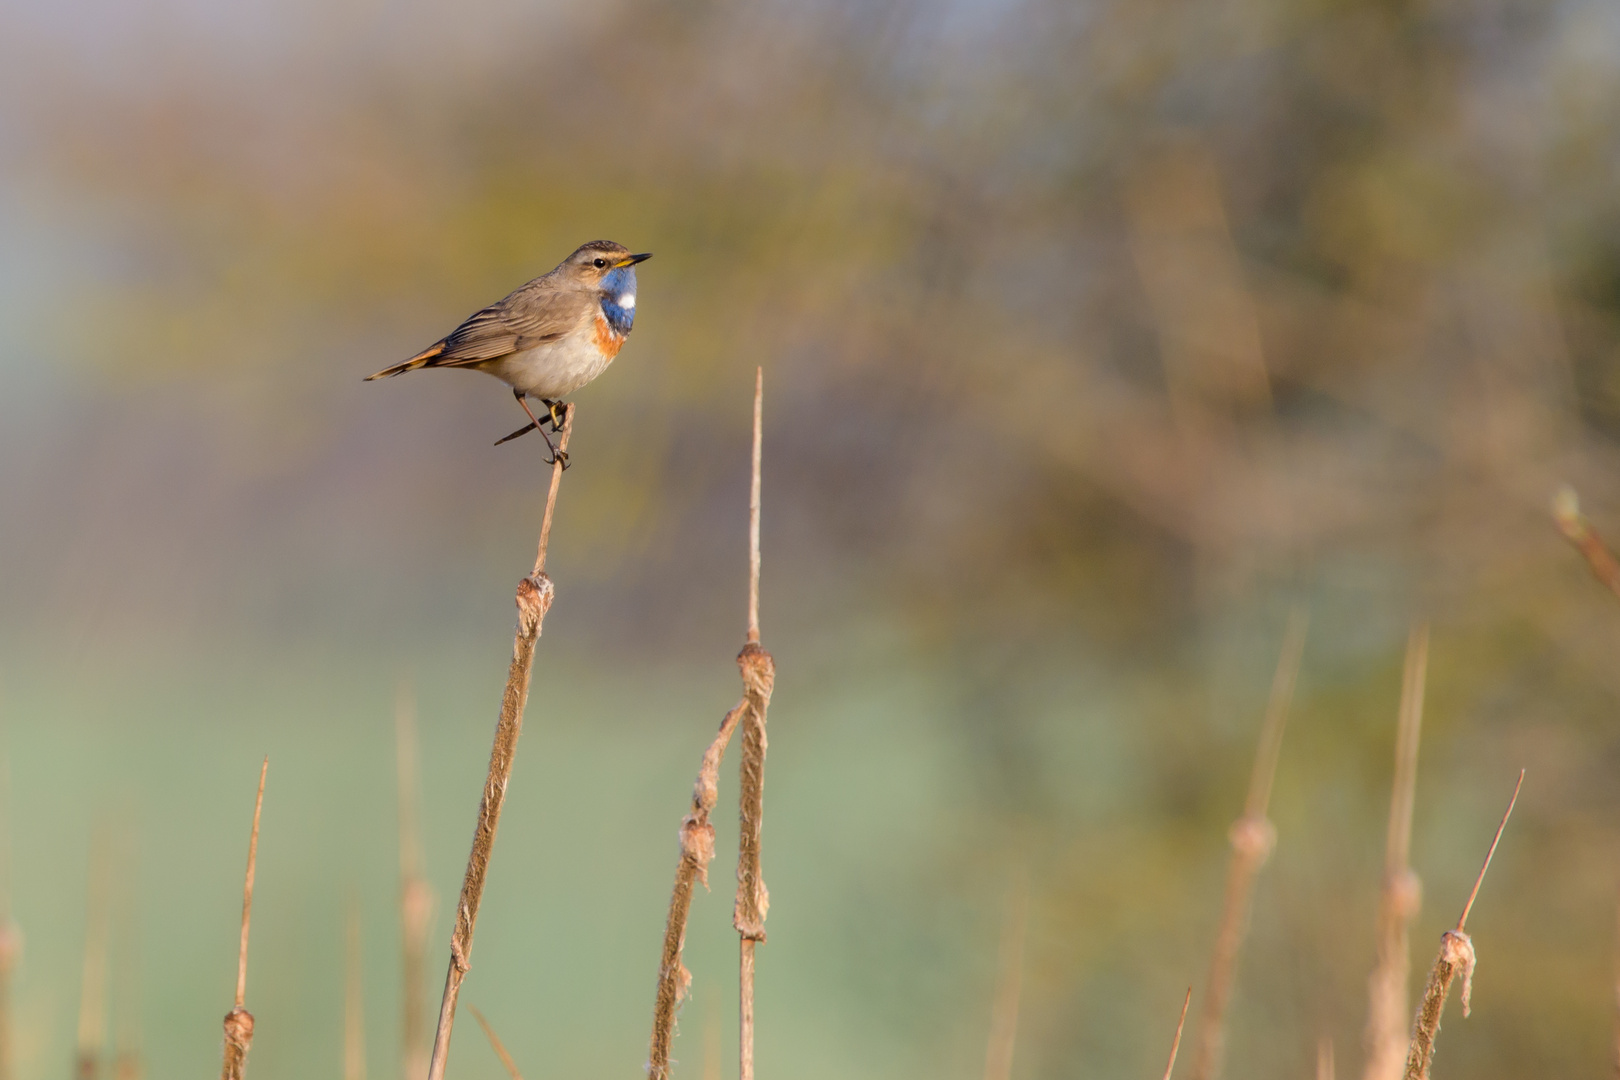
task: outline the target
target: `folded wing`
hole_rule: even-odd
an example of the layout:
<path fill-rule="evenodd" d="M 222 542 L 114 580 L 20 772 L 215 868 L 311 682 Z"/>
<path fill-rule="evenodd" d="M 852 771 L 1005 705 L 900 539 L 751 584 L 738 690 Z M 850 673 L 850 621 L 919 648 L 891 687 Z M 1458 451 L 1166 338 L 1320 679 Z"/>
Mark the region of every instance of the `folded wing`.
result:
<path fill-rule="evenodd" d="M 442 340 L 402 363 L 367 376 L 367 381 L 383 378 L 424 367 L 475 367 L 546 342 L 558 340 L 581 323 L 595 299 L 590 294 L 535 289 L 531 283 L 497 303 L 476 312 Z"/>

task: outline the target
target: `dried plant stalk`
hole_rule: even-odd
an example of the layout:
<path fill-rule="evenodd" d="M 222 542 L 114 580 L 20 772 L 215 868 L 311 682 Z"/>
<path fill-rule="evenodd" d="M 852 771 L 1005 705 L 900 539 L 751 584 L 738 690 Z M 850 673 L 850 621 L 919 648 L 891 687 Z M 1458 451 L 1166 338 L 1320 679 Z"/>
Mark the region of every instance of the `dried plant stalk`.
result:
<path fill-rule="evenodd" d="M 105 826 L 97 829 L 92 843 L 87 890 L 86 925 L 74 1071 L 77 1080 L 95 1080 L 99 1073 L 105 1038 L 107 991 L 107 959 L 110 928 L 111 845 Z"/>
<path fill-rule="evenodd" d="M 1578 498 L 1574 490 L 1566 485 L 1554 498 L 1553 513 L 1556 524 L 1565 537 L 1583 554 L 1596 579 L 1620 597 L 1620 564 L 1586 518 L 1580 513 Z"/>
<path fill-rule="evenodd" d="M 1335 1080 L 1335 1056 L 1333 1040 L 1327 1036 L 1323 1036 L 1319 1039 L 1318 1046 L 1316 1076 L 1318 1080 Z"/>
<path fill-rule="evenodd" d="M 428 927 L 433 907 L 433 895 L 425 875 L 418 811 L 419 793 L 417 744 L 413 700 L 408 684 L 401 683 L 396 704 L 396 749 L 400 859 L 400 915 L 402 963 L 402 1064 L 405 1080 L 419 1080 L 428 1070 L 429 1052 L 426 1037 L 425 965 Z"/>
<path fill-rule="evenodd" d="M 22 940 L 20 930 L 6 910 L 0 917 L 0 1080 L 14 1080 L 11 995 L 12 979 Z"/>
<path fill-rule="evenodd" d="M 760 543 L 760 528 L 763 372 L 761 367 L 757 367 L 754 406 L 749 515 L 749 585 L 747 642 L 759 642 L 759 587 L 761 566 Z"/>
<path fill-rule="evenodd" d="M 113 959 L 111 984 L 115 1023 L 113 1069 L 114 1080 L 141 1080 L 143 1073 L 140 1003 L 141 990 L 139 937 L 136 916 L 136 863 L 133 830 L 120 832 L 118 847 L 120 851 L 113 902 L 113 943 L 110 953 Z"/>
<path fill-rule="evenodd" d="M 697 882 L 707 883 L 707 869 L 714 851 L 714 830 L 709 818 L 718 797 L 718 770 L 736 727 L 745 728 L 741 780 L 738 888 L 733 921 L 740 935 L 740 1039 L 741 1080 L 752 1080 L 754 944 L 765 938 L 764 921 L 769 899 L 759 869 L 766 711 L 774 681 L 774 665 L 769 653 L 759 646 L 759 523 L 762 426 L 762 369 L 757 369 L 755 389 L 749 536 L 749 585 L 746 642 L 737 659 L 744 686 L 743 699 L 726 715 L 703 758 L 693 791 L 692 806 L 680 829 L 681 848 L 661 953 L 647 1071 L 650 1080 L 668 1080 L 676 1013 L 690 986 L 690 975 L 681 962 L 692 895 Z"/>
<path fill-rule="evenodd" d="M 240 932 L 238 973 L 234 1007 L 224 1018 L 224 1044 L 222 1080 L 242 1080 L 254 1030 L 254 1017 L 244 1008 L 250 921 L 260 820 L 268 761 L 267 756 L 262 763 L 256 799 L 244 887 L 243 911 Z"/>
<path fill-rule="evenodd" d="M 12 978 L 22 946 L 21 930 L 13 919 L 10 901 L 11 859 L 11 812 L 9 759 L 0 755 L 0 1080 L 13 1080 L 15 1074 L 12 1030 Z"/>
<path fill-rule="evenodd" d="M 344 1080 L 365 1080 L 366 1066 L 360 913 L 357 899 L 350 895 L 346 923 L 344 1045 Z"/>
<path fill-rule="evenodd" d="M 1466 933 L 1449 930 L 1443 933 L 1440 952 L 1432 967 L 1417 1016 L 1404 1075 L 1409 1080 L 1425 1080 L 1429 1075 L 1442 1011 L 1453 980 L 1459 975 L 1463 978 L 1464 1016 L 1468 1013 L 1467 999 L 1471 986 L 1471 978 L 1476 959 L 1471 940 Z"/>
<path fill-rule="evenodd" d="M 1615 1024 L 1614 1039 L 1615 1061 L 1614 1075 L 1620 1080 L 1620 905 L 1617 905 L 1617 931 L 1615 961 L 1615 999 L 1616 1010 L 1614 1016 Z"/>
<path fill-rule="evenodd" d="M 757 369 L 755 386 L 750 524 L 750 604 L 747 642 L 738 657 L 744 687 L 740 773 L 738 887 L 732 921 L 739 934 L 739 1080 L 753 1080 L 755 946 L 766 939 L 764 925 L 770 901 L 761 870 L 764 767 L 767 748 L 766 719 L 769 701 L 774 685 L 774 660 L 759 643 L 758 605 L 760 490 L 762 429 L 762 369 Z"/>
<path fill-rule="evenodd" d="M 522 1080 L 521 1075 L 513 1059 L 485 1017 L 476 1007 L 469 1005 L 469 1009 L 474 1016 L 492 1047 L 513 1080 Z"/>
<path fill-rule="evenodd" d="M 742 701 L 724 716 L 717 734 L 704 754 L 693 792 L 691 808 L 680 828 L 680 855 L 667 919 L 656 992 L 655 1011 L 647 1069 L 649 1080 L 667 1080 L 677 1011 L 690 986 L 690 975 L 681 961 L 693 889 L 698 881 L 707 884 L 707 868 L 714 855 L 714 830 L 709 818 L 718 796 L 718 773 L 725 751 L 747 704 Z"/>
<path fill-rule="evenodd" d="M 145 1074 L 142 1061 L 137 1051 L 126 1051 L 118 1054 L 115 1060 L 114 1069 L 115 1080 L 142 1080 Z"/>
<path fill-rule="evenodd" d="M 1443 1008 L 1453 980 L 1461 977 L 1461 1001 L 1464 1017 L 1469 1016 L 1472 976 L 1476 963 L 1476 955 L 1471 939 L 1465 930 L 1466 922 L 1517 799 L 1524 777 L 1522 768 L 1512 797 L 1501 820 L 1476 881 L 1455 928 L 1444 933 L 1439 954 L 1430 972 L 1423 998 L 1416 1016 L 1403 1080 L 1428 1080 Z"/>
<path fill-rule="evenodd" d="M 544 618 L 554 598 L 554 585 L 544 571 L 554 510 L 565 460 L 560 454 L 554 463 L 534 569 L 517 587 L 516 602 L 519 612 L 513 652 L 467 866 L 456 909 L 448 968 L 429 1069 L 429 1080 L 443 1080 L 460 987 L 468 971 L 473 935 L 497 828 L 521 730 L 531 678 L 534 652 Z M 567 405 L 558 450 L 566 451 L 573 427 L 577 406 Z"/>
<path fill-rule="evenodd" d="M 1194 1070 L 1195 1080 L 1214 1080 L 1219 1076 L 1224 1055 L 1224 1023 L 1242 943 L 1246 932 L 1252 887 L 1256 874 L 1268 858 L 1275 841 L 1275 828 L 1266 816 L 1287 717 L 1302 656 L 1308 620 L 1302 608 L 1296 608 L 1290 613 L 1271 690 L 1243 815 L 1234 824 L 1228 837 L 1232 846 L 1221 915 L 1206 986 Z"/>
<path fill-rule="evenodd" d="M 1408 929 L 1421 907 L 1421 883 L 1408 864 L 1429 641 L 1428 625 L 1415 625 L 1409 634 L 1398 723 L 1394 777 L 1386 843 L 1386 855 L 1377 925 L 1378 959 L 1369 981 L 1369 1008 L 1365 1038 L 1367 1053 L 1363 1080 L 1396 1080 L 1402 1075 L 1409 1044 L 1407 984 L 1410 972 Z"/>
<path fill-rule="evenodd" d="M 1179 1049 L 1191 995 L 1193 988 L 1189 987 L 1186 992 L 1172 1044 L 1166 1068 L 1162 1080 L 1171 1080 L 1172 1073 Z"/>
<path fill-rule="evenodd" d="M 704 1029 L 704 1051 L 702 1073 L 703 1080 L 722 1080 L 721 1045 L 721 1037 L 719 1016 L 712 1010 L 706 1010 Z"/>
<path fill-rule="evenodd" d="M 984 1080 L 1010 1080 L 1018 1023 L 1029 899 L 1028 871 L 1021 865 L 1014 875 L 1009 894 L 1001 942 L 998 980 L 992 1007 L 991 1029 L 987 1045 Z"/>

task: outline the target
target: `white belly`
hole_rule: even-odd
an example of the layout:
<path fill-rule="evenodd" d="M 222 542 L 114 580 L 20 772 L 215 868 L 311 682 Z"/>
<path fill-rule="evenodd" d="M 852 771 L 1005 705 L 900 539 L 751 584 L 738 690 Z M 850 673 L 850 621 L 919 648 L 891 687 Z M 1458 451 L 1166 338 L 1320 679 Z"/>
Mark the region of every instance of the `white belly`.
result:
<path fill-rule="evenodd" d="M 563 398 L 597 378 L 613 360 L 600 349 L 589 334 L 571 334 L 560 340 L 546 343 L 509 355 L 479 368 L 503 380 L 517 390 L 539 398 L 554 400 Z"/>

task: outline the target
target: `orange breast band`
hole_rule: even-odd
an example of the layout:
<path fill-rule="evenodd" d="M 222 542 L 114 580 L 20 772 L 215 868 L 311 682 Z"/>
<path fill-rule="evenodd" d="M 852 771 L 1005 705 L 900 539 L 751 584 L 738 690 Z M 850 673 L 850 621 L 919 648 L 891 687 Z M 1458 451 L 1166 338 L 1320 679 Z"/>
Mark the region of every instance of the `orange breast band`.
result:
<path fill-rule="evenodd" d="M 610 360 L 615 357 L 626 337 L 615 332 L 604 315 L 600 311 L 595 315 L 593 341 L 604 356 Z"/>

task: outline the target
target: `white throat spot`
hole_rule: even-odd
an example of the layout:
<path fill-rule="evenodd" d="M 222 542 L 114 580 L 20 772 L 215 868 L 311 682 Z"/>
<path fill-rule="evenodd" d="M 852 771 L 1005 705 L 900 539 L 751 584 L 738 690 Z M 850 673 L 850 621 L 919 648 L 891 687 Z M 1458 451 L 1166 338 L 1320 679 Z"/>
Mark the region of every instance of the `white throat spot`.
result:
<path fill-rule="evenodd" d="M 618 306 L 627 310 L 634 309 L 636 305 L 636 295 L 632 292 L 626 292 L 620 294 L 615 301 Z"/>

